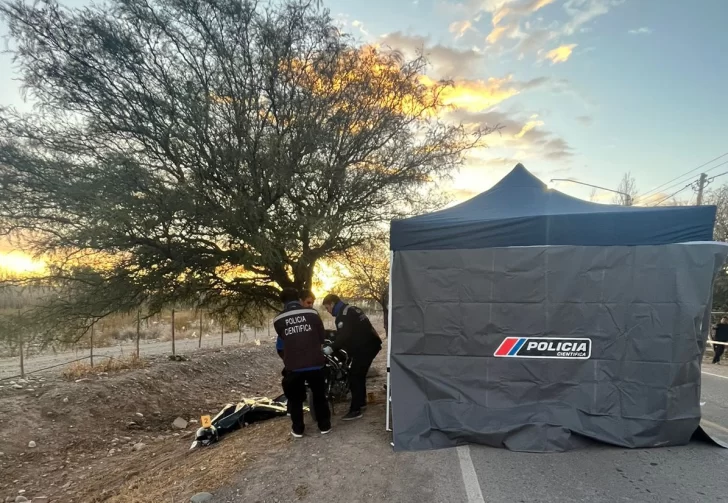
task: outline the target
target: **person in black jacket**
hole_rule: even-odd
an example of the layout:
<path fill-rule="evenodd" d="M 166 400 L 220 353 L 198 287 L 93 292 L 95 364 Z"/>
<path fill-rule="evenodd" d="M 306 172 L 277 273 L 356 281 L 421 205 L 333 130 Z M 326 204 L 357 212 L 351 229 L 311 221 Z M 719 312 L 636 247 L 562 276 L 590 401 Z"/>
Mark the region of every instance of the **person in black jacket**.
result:
<path fill-rule="evenodd" d="M 714 334 L 713 341 L 719 342 L 728 343 L 728 318 L 722 317 L 719 323 L 714 328 Z M 725 350 L 725 345 L 721 344 L 713 344 L 714 353 L 713 364 L 719 364 L 722 356 Z"/>
<path fill-rule="evenodd" d="M 362 418 L 362 412 L 366 405 L 366 376 L 374 359 L 381 349 L 382 345 L 381 339 L 368 318 L 362 310 L 356 307 L 345 304 L 337 295 L 329 294 L 323 300 L 324 307 L 335 319 L 337 334 L 334 342 L 330 348 L 326 348 L 327 351 L 345 350 L 352 359 L 352 363 L 349 376 L 352 399 L 349 412 L 342 419 L 346 421 Z"/>
<path fill-rule="evenodd" d="M 288 401 L 288 409 L 292 422 L 292 435 L 296 438 L 302 437 L 305 429 L 304 425 L 303 404 L 306 398 L 306 382 L 313 393 L 313 406 L 316 412 L 316 417 L 321 434 L 328 434 L 331 430 L 330 413 L 327 400 L 324 368 L 326 360 L 321 348 L 326 337 L 323 323 L 317 311 L 303 307 L 300 302 L 298 292 L 292 288 L 284 288 L 280 296 L 285 308 L 274 320 L 274 325 L 277 336 L 276 348 L 284 361 L 283 389 Z"/>

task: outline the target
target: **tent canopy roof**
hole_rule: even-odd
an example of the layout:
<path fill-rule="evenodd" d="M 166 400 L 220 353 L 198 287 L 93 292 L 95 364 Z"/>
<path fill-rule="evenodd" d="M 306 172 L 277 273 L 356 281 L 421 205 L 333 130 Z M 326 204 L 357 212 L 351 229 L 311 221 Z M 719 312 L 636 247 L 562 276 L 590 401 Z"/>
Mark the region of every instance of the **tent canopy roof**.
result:
<path fill-rule="evenodd" d="M 550 189 L 519 163 L 513 170 L 489 190 L 455 206 L 436 212 L 402 220 L 392 221 L 390 229 L 391 250 L 464 249 L 496 247 L 552 245 L 615 246 L 655 245 L 696 241 L 712 241 L 716 210 L 715 206 L 681 207 L 630 207 L 592 203 Z"/>

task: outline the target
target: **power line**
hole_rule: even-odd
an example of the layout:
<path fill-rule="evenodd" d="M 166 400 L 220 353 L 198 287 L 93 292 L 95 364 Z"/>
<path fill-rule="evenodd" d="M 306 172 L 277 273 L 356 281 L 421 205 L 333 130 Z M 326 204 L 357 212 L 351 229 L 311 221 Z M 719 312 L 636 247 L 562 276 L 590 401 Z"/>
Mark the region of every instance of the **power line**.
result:
<path fill-rule="evenodd" d="M 713 176 L 708 179 L 709 182 L 714 180 L 714 179 L 724 175 L 728 174 L 728 171 Z M 718 165 L 728 164 L 728 161 Z"/>
<path fill-rule="evenodd" d="M 704 171 L 703 174 L 708 173 L 728 163 L 728 161 L 724 161 L 726 162 L 720 163 Z M 670 190 L 685 182 L 685 180 L 680 181 L 669 186 L 664 188 L 661 192 L 669 191 Z M 655 193 L 653 193 L 655 194 L 651 194 L 651 198 L 659 194 Z"/>
<path fill-rule="evenodd" d="M 664 198 L 659 201 L 651 206 L 659 206 L 663 202 L 673 197 L 686 189 L 694 186 L 695 182 L 690 182 L 675 192 Z M 711 182 L 717 178 L 728 174 L 728 170 L 727 172 L 720 173 L 711 177 L 706 179 L 706 185 Z M 718 167 L 728 164 L 728 161 L 725 161 L 711 168 L 711 170 L 715 169 Z"/>
<path fill-rule="evenodd" d="M 691 187 L 693 185 L 693 181 L 683 187 L 677 191 L 667 196 L 651 206 L 658 206 L 665 201 L 673 197 L 686 189 Z"/>
<path fill-rule="evenodd" d="M 655 195 L 654 193 L 659 190 L 668 190 L 678 184 L 683 182 L 678 182 L 670 187 L 664 187 L 671 183 L 695 172 L 717 160 L 718 160 L 726 156 L 728 156 L 728 152 L 726 152 L 721 155 L 704 163 L 697 167 L 674 178 L 648 191 L 639 197 L 643 199 L 649 195 Z M 715 168 L 714 166 L 711 170 Z"/>

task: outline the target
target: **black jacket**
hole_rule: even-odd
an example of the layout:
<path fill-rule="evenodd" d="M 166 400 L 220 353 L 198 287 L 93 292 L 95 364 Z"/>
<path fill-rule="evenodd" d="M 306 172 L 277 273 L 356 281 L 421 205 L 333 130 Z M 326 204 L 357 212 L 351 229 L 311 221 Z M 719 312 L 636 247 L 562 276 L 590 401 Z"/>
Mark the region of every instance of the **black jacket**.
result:
<path fill-rule="evenodd" d="M 714 340 L 720 342 L 728 342 L 728 324 L 718 323 L 715 327 L 715 331 Z"/>
<path fill-rule="evenodd" d="M 337 335 L 332 347 L 334 350 L 343 349 L 353 358 L 359 357 L 372 356 L 381 350 L 382 344 L 381 339 L 364 312 L 360 309 L 356 307 L 341 303 L 334 307 L 335 320 L 337 331 Z"/>
<path fill-rule="evenodd" d="M 287 305 L 283 311 L 274 320 L 274 326 L 278 337 L 276 345 L 278 350 L 282 355 L 286 371 L 303 371 L 317 369 L 323 367 L 326 361 L 321 349 L 325 338 L 324 325 L 317 311 L 311 309 L 303 308 L 300 303 L 295 302 Z"/>

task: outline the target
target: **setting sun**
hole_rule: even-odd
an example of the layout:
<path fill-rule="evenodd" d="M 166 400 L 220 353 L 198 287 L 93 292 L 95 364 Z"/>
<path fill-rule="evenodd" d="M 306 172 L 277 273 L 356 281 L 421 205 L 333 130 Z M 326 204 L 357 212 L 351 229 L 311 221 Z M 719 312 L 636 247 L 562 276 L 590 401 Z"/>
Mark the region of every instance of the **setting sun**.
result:
<path fill-rule="evenodd" d="M 35 260 L 30 256 L 22 252 L 16 251 L 4 253 L 0 252 L 0 270 L 3 270 L 12 274 L 20 274 L 18 275 L 38 273 L 45 269 L 46 265 L 44 262 Z"/>

